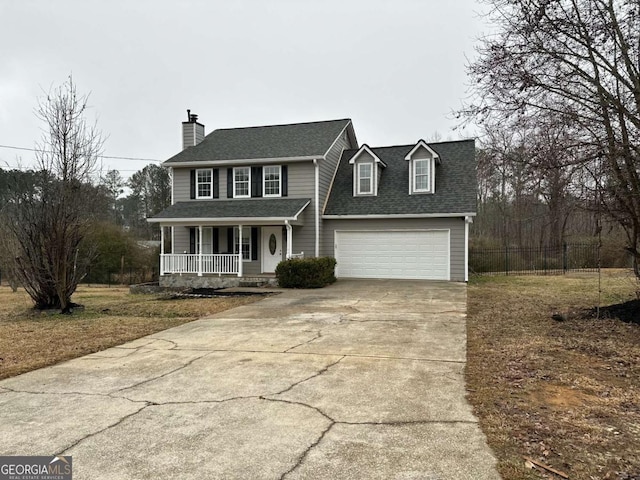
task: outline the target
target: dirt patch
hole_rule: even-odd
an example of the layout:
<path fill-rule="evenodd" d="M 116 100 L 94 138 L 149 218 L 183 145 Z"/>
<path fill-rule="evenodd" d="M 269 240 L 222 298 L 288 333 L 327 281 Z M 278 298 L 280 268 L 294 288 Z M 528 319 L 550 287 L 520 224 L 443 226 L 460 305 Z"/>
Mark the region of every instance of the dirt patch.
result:
<path fill-rule="evenodd" d="M 568 474 L 570 479 L 623 479 L 640 478 L 640 451 L 636 448 L 640 441 L 640 324 L 622 322 L 617 318 L 595 318 L 590 311 L 599 298 L 597 276 L 577 277 L 499 277 L 477 279 L 470 284 L 468 292 L 468 351 L 467 378 L 470 400 L 499 462 L 499 470 L 504 479 L 561 478 L 537 467 L 527 468 L 524 457 L 529 457 Z M 613 305 L 622 304 L 633 299 L 636 286 L 625 272 L 609 272 L 603 279 L 602 300 Z M 552 315 L 560 310 L 566 314 L 562 322 L 552 319 Z"/>
<path fill-rule="evenodd" d="M 628 323 L 640 324 L 640 300 L 634 299 L 623 303 L 606 306 L 599 309 L 595 308 L 589 309 L 585 312 L 587 316 L 595 317 L 599 315 L 603 318 L 609 318 L 616 319 Z"/>
<path fill-rule="evenodd" d="M 533 405 L 537 405 L 541 408 L 549 407 L 558 410 L 564 410 L 572 408 L 582 407 L 588 405 L 592 405 L 597 401 L 597 397 L 585 393 L 577 389 L 561 385 L 542 385 L 540 389 L 530 393 L 530 401 Z"/>
<path fill-rule="evenodd" d="M 130 294 L 126 288 L 114 287 L 83 287 L 72 296 L 75 302 L 84 305 L 84 309 L 74 311 L 73 315 L 61 315 L 58 311 L 44 312 L 33 310 L 30 298 L 22 289 L 14 293 L 7 287 L 0 287 L 0 379 L 5 378 L 70 359 L 99 351 L 209 315 L 259 300 L 262 296 L 243 296 L 165 300 L 157 295 Z"/>

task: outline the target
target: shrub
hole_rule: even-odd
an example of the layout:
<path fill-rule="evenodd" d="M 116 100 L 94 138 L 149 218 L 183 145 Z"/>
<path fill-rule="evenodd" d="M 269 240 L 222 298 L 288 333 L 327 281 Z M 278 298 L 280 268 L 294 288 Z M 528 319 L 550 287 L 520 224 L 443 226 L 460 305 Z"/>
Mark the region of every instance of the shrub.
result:
<path fill-rule="evenodd" d="M 276 275 L 279 285 L 284 288 L 320 288 L 330 284 L 336 281 L 334 273 L 336 261 L 333 257 L 321 257 L 319 258 L 295 259 L 286 260 L 279 263 L 276 269 Z"/>

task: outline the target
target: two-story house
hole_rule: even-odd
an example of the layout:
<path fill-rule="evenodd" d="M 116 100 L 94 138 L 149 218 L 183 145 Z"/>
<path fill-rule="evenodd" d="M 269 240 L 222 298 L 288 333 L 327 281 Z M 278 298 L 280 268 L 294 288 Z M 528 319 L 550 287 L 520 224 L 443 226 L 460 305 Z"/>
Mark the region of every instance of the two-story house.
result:
<path fill-rule="evenodd" d="M 172 205 L 148 220 L 161 225 L 161 284 L 177 286 L 216 286 L 237 284 L 240 279 L 272 275 L 279 261 L 296 256 L 334 256 L 337 260 L 337 277 L 434 279 L 467 281 L 468 247 L 468 226 L 476 212 L 475 146 L 473 140 L 427 144 L 421 140 L 412 145 L 372 148 L 366 145 L 358 146 L 352 123 L 349 119 L 282 125 L 215 130 L 205 137 L 203 125 L 188 111 L 188 120 L 183 123 L 183 150 L 163 164 L 173 170 Z"/>

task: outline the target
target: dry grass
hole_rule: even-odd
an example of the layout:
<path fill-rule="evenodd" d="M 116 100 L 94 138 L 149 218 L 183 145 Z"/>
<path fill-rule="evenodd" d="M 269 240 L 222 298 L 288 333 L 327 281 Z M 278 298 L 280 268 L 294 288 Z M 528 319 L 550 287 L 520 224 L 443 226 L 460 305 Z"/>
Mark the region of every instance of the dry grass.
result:
<path fill-rule="evenodd" d="M 85 306 L 85 311 L 77 311 L 71 316 L 34 311 L 29 296 L 21 289 L 14 294 L 9 287 L 1 286 L 0 292 L 0 379 L 5 378 L 104 349 L 212 314 L 258 300 L 258 296 L 169 300 L 165 300 L 155 295 L 130 295 L 127 287 L 79 287 L 72 300 Z"/>
<path fill-rule="evenodd" d="M 598 303 L 598 283 L 596 274 L 557 277 L 486 277 L 474 279 L 468 289 L 468 354 L 467 377 L 470 400 L 499 462 L 499 470 L 504 479 L 561 478 L 537 469 L 526 469 L 523 456 L 529 456 L 568 474 L 571 479 L 640 479 L 640 325 L 622 322 L 616 319 L 596 319 L 584 312 Z M 635 297 L 636 284 L 627 272 L 614 271 L 603 274 L 603 305 L 623 302 Z M 568 320 L 561 322 L 551 319 L 552 312 L 568 313 Z"/>

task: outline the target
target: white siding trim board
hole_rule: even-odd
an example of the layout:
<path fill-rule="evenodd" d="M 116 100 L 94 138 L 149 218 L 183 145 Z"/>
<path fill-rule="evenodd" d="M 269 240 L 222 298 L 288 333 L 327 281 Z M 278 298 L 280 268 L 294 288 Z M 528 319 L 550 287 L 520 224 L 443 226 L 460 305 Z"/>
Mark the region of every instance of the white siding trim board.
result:
<path fill-rule="evenodd" d="M 415 218 L 444 218 L 467 217 L 472 217 L 476 216 L 476 213 L 472 213 L 445 213 L 423 214 L 382 214 L 360 215 L 322 215 L 323 219 L 332 220 L 347 219 L 351 219 L 355 220 L 360 219 L 374 219 Z"/>
<path fill-rule="evenodd" d="M 210 166 L 240 166 L 250 164 L 258 165 L 261 164 L 274 164 L 300 162 L 307 162 L 312 161 L 318 158 L 318 156 L 307 156 L 303 157 L 289 157 L 267 158 L 242 159 L 224 160 L 203 160 L 184 162 L 165 162 L 161 165 L 169 167 L 185 167 L 199 167 L 204 168 Z"/>

